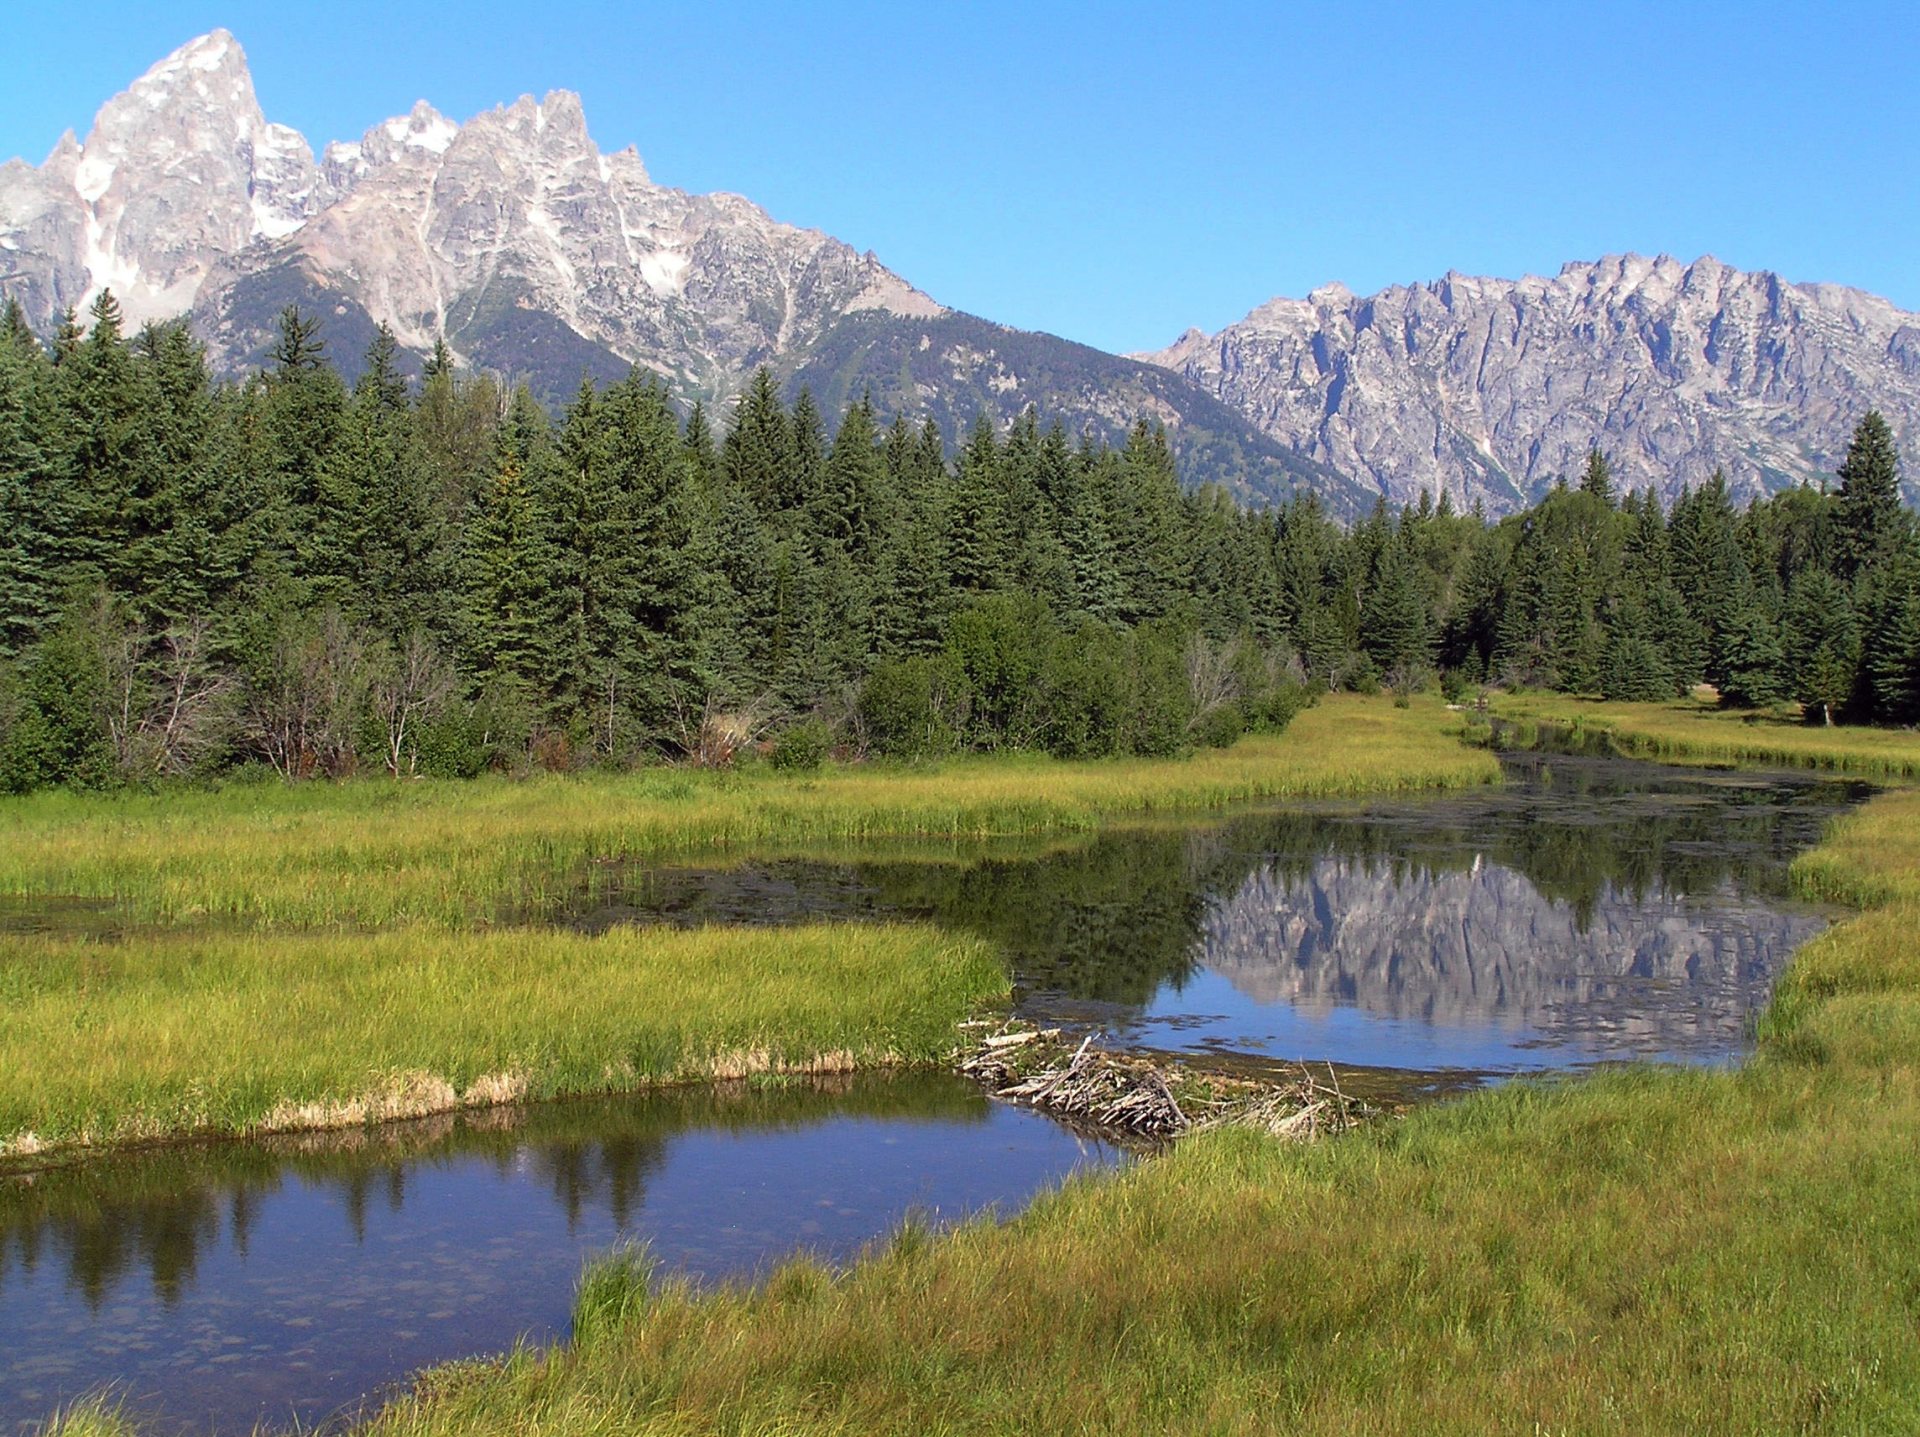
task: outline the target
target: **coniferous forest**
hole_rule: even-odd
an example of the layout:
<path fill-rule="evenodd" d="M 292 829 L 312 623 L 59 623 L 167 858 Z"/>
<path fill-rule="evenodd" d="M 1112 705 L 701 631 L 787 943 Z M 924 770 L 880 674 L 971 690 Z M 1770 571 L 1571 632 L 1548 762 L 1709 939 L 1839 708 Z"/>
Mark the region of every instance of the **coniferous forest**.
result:
<path fill-rule="evenodd" d="M 1664 509 L 1651 492 L 1619 493 L 1602 454 L 1526 512 L 1497 521 L 1429 501 L 1341 528 L 1310 495 L 1254 512 L 1214 490 L 1183 493 L 1164 434 L 1142 421 L 1120 449 L 1078 441 L 1030 410 L 1003 436 L 984 420 L 957 441 L 859 403 L 827 416 L 803 393 L 789 406 L 763 370 L 724 421 L 639 373 L 602 389 L 586 384 L 556 418 L 521 388 L 457 371 L 443 349 L 414 384 L 384 330 L 350 389 L 330 363 L 318 322 L 289 309 L 268 367 L 241 385 L 216 384 L 185 327 L 157 324 L 129 337 L 106 293 L 83 330 L 71 320 L 44 346 L 11 306 L 0 324 L 0 790 L 120 783 L 268 768 L 287 778 L 375 771 L 447 775 L 680 757 L 711 764 L 765 749 L 777 764 L 812 765 L 828 752 L 907 756 L 1023 747 L 1071 756 L 1172 753 L 1282 724 L 1319 688 L 1530 685 L 1636 701 L 1673 697 L 1705 681 L 1737 707 L 1799 704 L 1810 722 L 1920 723 L 1920 539 L 1899 499 L 1893 434 L 1877 413 L 1862 418 L 1830 493 L 1802 487 L 1738 509 L 1718 479 Z"/>

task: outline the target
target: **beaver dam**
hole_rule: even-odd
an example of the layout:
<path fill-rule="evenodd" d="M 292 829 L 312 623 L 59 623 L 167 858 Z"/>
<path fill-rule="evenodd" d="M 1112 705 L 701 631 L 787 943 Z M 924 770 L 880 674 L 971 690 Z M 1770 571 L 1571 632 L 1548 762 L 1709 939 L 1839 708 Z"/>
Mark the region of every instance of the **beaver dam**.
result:
<path fill-rule="evenodd" d="M 1094 1047 L 1092 1033 L 1073 1046 L 1059 1029 L 982 1021 L 964 1026 L 984 1030 L 956 1061 L 957 1070 L 987 1088 L 994 1096 L 1109 1133 L 1162 1140 L 1221 1126 L 1247 1126 L 1286 1140 L 1310 1141 L 1383 1115 L 1388 1110 L 1343 1091 L 1338 1074 L 1329 1064 L 1325 1083 L 1303 1064 L 1292 1072 L 1259 1078 L 1200 1068 L 1175 1058 L 1138 1053 L 1118 1053 Z"/>

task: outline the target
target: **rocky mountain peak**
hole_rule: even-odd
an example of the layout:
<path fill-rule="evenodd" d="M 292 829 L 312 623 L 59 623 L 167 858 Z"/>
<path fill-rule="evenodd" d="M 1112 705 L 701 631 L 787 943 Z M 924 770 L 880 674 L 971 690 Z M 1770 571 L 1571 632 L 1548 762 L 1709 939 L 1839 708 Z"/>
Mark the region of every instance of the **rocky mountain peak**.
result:
<path fill-rule="evenodd" d="M 1355 296 L 1340 286 L 1319 287 L 1305 300 L 1273 299 L 1216 335 L 1188 335 L 1145 359 L 1182 373 L 1249 418 L 1271 437 L 1356 478 L 1398 503 L 1445 490 L 1460 504 L 1480 500 L 1496 513 L 1524 505 L 1561 477 L 1575 477 L 1593 445 L 1608 453 L 1622 487 L 1651 487 L 1669 497 L 1722 471 L 1742 498 L 1800 482 L 1828 483 L 1860 414 L 1878 406 L 1902 436 L 1905 473 L 1920 480 L 1920 319 L 1871 294 L 1834 285 L 1792 283 L 1768 271 L 1741 271 L 1709 255 L 1693 260 L 1622 253 L 1562 266 L 1553 278 L 1501 279 L 1450 272 L 1439 280 Z"/>

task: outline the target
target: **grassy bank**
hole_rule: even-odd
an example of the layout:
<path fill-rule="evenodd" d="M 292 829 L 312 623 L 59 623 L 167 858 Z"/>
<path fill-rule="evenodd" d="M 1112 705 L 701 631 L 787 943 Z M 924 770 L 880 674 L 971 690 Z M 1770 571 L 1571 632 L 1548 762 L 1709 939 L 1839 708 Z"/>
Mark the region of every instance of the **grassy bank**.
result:
<path fill-rule="evenodd" d="M 265 927 L 388 926 L 420 922 L 449 927 L 540 912 L 587 878 L 594 860 L 739 851 L 768 844 L 898 837 L 959 838 L 1081 832 L 1126 815 L 1210 808 L 1241 800 L 1462 786 L 1498 778 L 1494 759 L 1450 741 L 1459 719 L 1432 703 L 1398 711 L 1382 700 L 1334 698 L 1302 714 L 1286 732 L 1184 759 L 1070 763 L 1029 756 L 961 760 L 928 769 L 852 766 L 802 778 L 761 770 L 735 774 L 656 770 L 617 776 L 397 784 L 386 781 L 104 797 L 53 793 L 0 803 L 0 896 L 104 900 L 134 920 L 180 924 L 219 922 Z"/>
<path fill-rule="evenodd" d="M 791 930 L 616 930 L 600 936 L 544 931 L 164 935 L 121 944 L 54 938 L 12 939 L 0 950 L 0 1153 L 29 1154 L 49 1144 L 346 1125 L 447 1109 L 766 1071 L 823 1071 L 940 1059 L 953 1045 L 955 1024 L 981 1003 L 1004 995 L 1007 975 L 989 946 L 922 927 L 822 925 Z"/>
<path fill-rule="evenodd" d="M 343 1124 L 513 1098 L 612 1090 L 766 1068 L 846 1067 L 934 1059 L 950 1049 L 956 1021 L 1007 986 L 992 950 L 927 926 L 825 926 L 796 930 L 615 931 L 600 938 L 528 926 L 592 883 L 604 860 L 673 854 L 709 857 L 813 839 L 849 844 L 881 837 L 1072 834 L 1118 817 L 1220 805 L 1240 798 L 1472 784 L 1498 775 L 1492 758 L 1454 742 L 1444 709 L 1337 700 L 1304 715 L 1291 732 L 1178 761 L 1067 764 L 1023 757 L 961 762 L 935 769 L 831 769 L 813 777 L 675 772 L 511 782 L 278 786 L 140 796 L 41 795 L 0 804 L 0 890 L 19 912 L 70 931 L 0 936 L 0 1159 L 64 1143 Z"/>
<path fill-rule="evenodd" d="M 1920 960 L 1920 795 L 1895 792 L 1848 818 L 1795 871 L 1805 892 L 1874 905 L 1832 929 L 1795 960 L 1753 1059 L 1736 1071 L 1624 1070 L 1579 1080 L 1510 1085 L 1312 1148 L 1289 1148 L 1247 1133 L 1209 1133 L 1117 1179 L 1076 1183 L 1003 1228 L 981 1223 L 933 1240 L 911 1230 L 844 1276 L 799 1262 L 760 1288 L 702 1297 L 669 1287 L 640 1301 L 596 1287 L 587 1339 L 567 1351 L 436 1372 L 374 1424 L 377 1433 L 858 1432 L 1911 1432 L 1920 1418 Z"/>
<path fill-rule="evenodd" d="M 1873 778 L 1920 780 L 1920 742 L 1912 732 L 1852 726 L 1822 727 L 1757 711 L 1727 710 L 1692 698 L 1663 704 L 1606 702 L 1548 693 L 1497 695 L 1491 709 L 1499 717 L 1609 735 L 1625 752 L 1658 759 L 1759 764 L 1820 769 Z"/>

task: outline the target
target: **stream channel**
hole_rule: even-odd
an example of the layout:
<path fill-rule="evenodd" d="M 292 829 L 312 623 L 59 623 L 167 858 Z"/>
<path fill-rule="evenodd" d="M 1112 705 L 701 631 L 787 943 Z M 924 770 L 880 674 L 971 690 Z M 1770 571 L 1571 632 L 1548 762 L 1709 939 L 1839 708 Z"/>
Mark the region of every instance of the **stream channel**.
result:
<path fill-rule="evenodd" d="M 592 930 L 615 924 L 918 918 L 992 939 L 1010 956 L 1019 1017 L 1102 1034 L 1110 1046 L 1178 1052 L 1226 1065 L 1337 1064 L 1346 1087 L 1395 1104 L 1532 1072 L 1636 1060 L 1723 1064 L 1738 1058 L 1786 957 L 1826 920 L 1788 895 L 1787 866 L 1864 787 L 1794 775 L 1666 768 L 1613 757 L 1506 753 L 1507 784 L 1462 795 L 1243 810 L 1039 843 L 792 851 L 713 869 L 596 865 L 550 920 Z M 109 1389 L 151 1432 L 227 1433 L 337 1420 L 431 1363 L 563 1338 L 581 1264 L 621 1242 L 645 1242 L 664 1272 L 707 1282 L 753 1278 L 803 1248 L 842 1263 L 910 1218 L 946 1224 L 986 1210 L 1008 1215 L 1071 1174 L 1128 1161 L 1123 1149 L 1004 1104 L 947 1073 L 907 1073 L 766 1086 L 735 1085 L 463 1114 L 341 1134 L 171 1145 L 0 1177 L 0 1435 L 27 1431 L 79 1394 Z"/>

